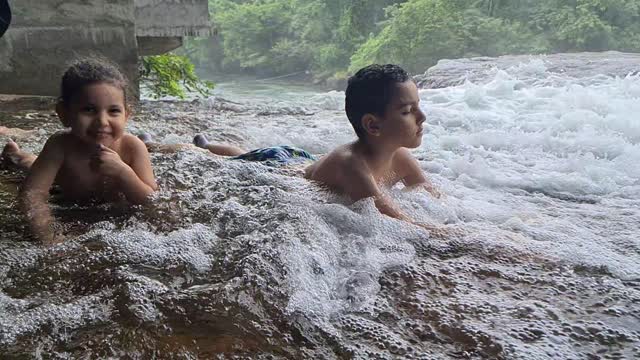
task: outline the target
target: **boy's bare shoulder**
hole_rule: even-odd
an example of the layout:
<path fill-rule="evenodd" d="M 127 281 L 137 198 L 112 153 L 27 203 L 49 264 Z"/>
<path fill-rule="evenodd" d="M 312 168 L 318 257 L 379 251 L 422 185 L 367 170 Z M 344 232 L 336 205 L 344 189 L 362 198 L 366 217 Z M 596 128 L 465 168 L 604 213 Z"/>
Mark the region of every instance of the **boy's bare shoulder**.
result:
<path fill-rule="evenodd" d="M 66 130 L 62 130 L 55 133 L 51 135 L 48 139 L 45 144 L 45 149 L 50 150 L 55 150 L 64 151 L 68 145 L 75 142 L 75 137 L 70 132 Z"/>
<path fill-rule="evenodd" d="M 129 164 L 133 161 L 142 157 L 149 156 L 147 148 L 143 141 L 137 137 L 129 133 L 125 133 L 120 140 L 120 145 L 119 154 L 125 163 Z"/>
<path fill-rule="evenodd" d="M 127 153 L 131 153 L 131 154 L 140 152 L 140 151 L 144 150 L 145 154 L 147 152 L 145 143 L 137 137 L 131 134 L 125 132 L 121 139 L 121 148 L 123 152 Z"/>
<path fill-rule="evenodd" d="M 399 180 L 402 180 L 405 186 L 412 186 L 417 184 L 428 183 L 420 164 L 409 149 L 401 148 L 395 153 L 393 161 L 393 169 Z"/>
<path fill-rule="evenodd" d="M 308 167 L 306 171 L 306 177 L 315 180 L 321 180 L 328 174 L 337 175 L 337 171 L 346 167 L 354 161 L 354 155 L 352 149 L 347 145 L 343 145 L 333 150 L 316 162 Z"/>
<path fill-rule="evenodd" d="M 352 188 L 362 181 L 361 180 L 367 178 L 367 167 L 364 159 L 356 153 L 351 145 L 347 144 L 337 148 L 306 169 L 306 177 L 312 180 L 318 181 L 330 186 L 339 191 L 350 193 Z"/>
<path fill-rule="evenodd" d="M 416 166 L 419 166 L 417 160 L 408 148 L 400 148 L 395 152 L 393 159 L 393 166 L 396 172 L 402 173 Z"/>
<path fill-rule="evenodd" d="M 121 140 L 123 145 L 130 146 L 144 145 L 144 142 L 137 137 L 129 133 L 124 133 L 122 136 Z"/>
<path fill-rule="evenodd" d="M 358 157 L 354 151 L 352 146 L 348 145 L 343 145 L 335 149 L 330 153 L 328 155 L 330 161 L 339 166 L 347 166 L 358 160 Z"/>
<path fill-rule="evenodd" d="M 66 130 L 62 131 L 59 131 L 53 134 L 48 138 L 38 156 L 41 162 L 47 162 L 51 164 L 56 163 L 62 163 L 68 154 L 72 153 L 72 148 L 76 138 Z"/>
<path fill-rule="evenodd" d="M 48 141 L 63 141 L 74 137 L 71 133 L 70 131 L 65 129 L 66 130 L 61 130 L 54 133 L 49 137 Z"/>
<path fill-rule="evenodd" d="M 399 148 L 395 153 L 393 158 L 393 162 L 395 166 L 399 166 L 402 167 L 417 161 L 409 149 L 405 148 Z"/>
<path fill-rule="evenodd" d="M 363 155 L 357 152 L 352 145 L 346 145 L 339 154 L 337 154 L 340 170 L 347 174 L 351 175 L 363 173 L 368 172 L 368 168 L 367 163 Z"/>

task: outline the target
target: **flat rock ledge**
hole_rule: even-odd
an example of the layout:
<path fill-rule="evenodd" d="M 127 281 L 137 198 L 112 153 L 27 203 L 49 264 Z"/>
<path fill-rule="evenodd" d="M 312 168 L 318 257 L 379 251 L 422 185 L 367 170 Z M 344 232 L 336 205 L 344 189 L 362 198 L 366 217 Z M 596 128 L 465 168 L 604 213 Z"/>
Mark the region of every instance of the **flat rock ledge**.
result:
<path fill-rule="evenodd" d="M 508 55 L 497 57 L 484 57 L 466 58 L 451 60 L 445 59 L 441 60 L 434 66 L 428 69 L 424 74 L 413 77 L 420 88 L 441 88 L 460 85 L 467 80 L 477 83 L 484 83 L 492 80 L 495 69 L 506 70 L 536 60 L 542 60 L 548 74 L 559 74 L 579 78 L 600 75 L 617 76 L 622 77 L 640 72 L 640 53 L 625 53 L 614 51 L 601 52 L 564 53 L 545 55 Z"/>

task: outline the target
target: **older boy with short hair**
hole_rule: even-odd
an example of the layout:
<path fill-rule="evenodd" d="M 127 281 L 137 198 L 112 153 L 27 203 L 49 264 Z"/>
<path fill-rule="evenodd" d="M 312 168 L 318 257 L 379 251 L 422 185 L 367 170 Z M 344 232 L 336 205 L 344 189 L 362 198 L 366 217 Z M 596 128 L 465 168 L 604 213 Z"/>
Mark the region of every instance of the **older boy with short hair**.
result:
<path fill-rule="evenodd" d="M 369 197 L 374 197 L 376 207 L 383 214 L 434 230 L 432 227 L 416 223 L 399 209 L 389 196 L 382 190 L 402 181 L 406 187 L 422 187 L 438 198 L 440 194 L 435 190 L 408 149 L 421 146 L 425 116 L 419 106 L 418 88 L 406 71 L 396 65 L 380 65 L 374 64 L 361 69 L 349 79 L 345 95 L 345 108 L 347 116 L 359 138 L 355 142 L 338 147 L 305 170 L 305 177 L 326 184 L 331 188 L 350 197 L 354 201 Z"/>

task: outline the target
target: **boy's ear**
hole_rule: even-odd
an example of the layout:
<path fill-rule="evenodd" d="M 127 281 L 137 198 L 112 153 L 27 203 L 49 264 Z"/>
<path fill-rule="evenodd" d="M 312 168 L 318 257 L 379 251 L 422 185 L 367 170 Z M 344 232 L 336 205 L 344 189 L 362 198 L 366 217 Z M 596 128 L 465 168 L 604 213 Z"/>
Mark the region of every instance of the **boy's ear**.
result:
<path fill-rule="evenodd" d="M 365 114 L 362 118 L 362 126 L 363 128 L 366 132 L 367 133 L 372 136 L 379 136 L 380 134 L 381 127 L 380 125 L 380 121 L 375 115 L 371 114 Z"/>
<path fill-rule="evenodd" d="M 62 102 L 57 102 L 55 110 L 63 126 L 67 127 L 71 127 L 71 125 L 67 115 L 67 112 L 65 106 Z"/>

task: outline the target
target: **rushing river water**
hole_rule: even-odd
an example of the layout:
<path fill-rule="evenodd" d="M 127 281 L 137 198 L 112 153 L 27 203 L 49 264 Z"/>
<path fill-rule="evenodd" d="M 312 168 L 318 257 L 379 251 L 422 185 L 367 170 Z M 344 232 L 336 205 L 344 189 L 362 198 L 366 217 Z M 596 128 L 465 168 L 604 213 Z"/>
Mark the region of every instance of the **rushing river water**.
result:
<path fill-rule="evenodd" d="M 279 168 L 218 158 L 189 148 L 175 153 L 153 152 L 152 159 L 161 190 L 152 208 L 131 209 L 122 204 L 94 207 L 55 205 L 55 212 L 70 234 L 68 242 L 47 249 L 24 240 L 24 223 L 14 209 L 18 176 L 5 170 L 0 177 L 0 354 L 8 358 L 216 358 L 377 358 L 632 359 L 640 355 L 640 77 L 576 76 L 550 74 L 540 59 L 492 72 L 486 81 L 419 92 L 428 118 L 422 147 L 413 151 L 424 169 L 446 196 L 438 201 L 423 193 L 392 190 L 391 194 L 410 215 L 461 230 L 465 235 L 435 240 L 419 228 L 379 215 L 370 199 L 351 204 L 300 177 L 300 168 Z M 272 90 L 279 96 L 234 97 L 232 88 L 224 86 L 215 99 L 192 102 L 142 102 L 129 125 L 130 132 L 148 131 L 162 144 L 189 142 L 195 133 L 204 132 L 209 138 L 251 148 L 281 144 L 295 145 L 321 155 L 354 137 L 343 111 L 342 92 L 291 94 L 282 89 Z M 22 110 L 3 117 L 13 125 L 41 130 L 20 142 L 26 148 L 38 152 L 45 138 L 59 127 L 47 113 Z"/>

